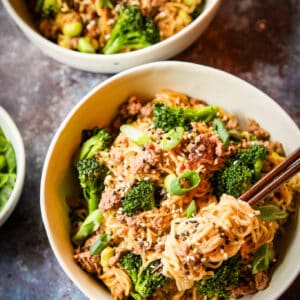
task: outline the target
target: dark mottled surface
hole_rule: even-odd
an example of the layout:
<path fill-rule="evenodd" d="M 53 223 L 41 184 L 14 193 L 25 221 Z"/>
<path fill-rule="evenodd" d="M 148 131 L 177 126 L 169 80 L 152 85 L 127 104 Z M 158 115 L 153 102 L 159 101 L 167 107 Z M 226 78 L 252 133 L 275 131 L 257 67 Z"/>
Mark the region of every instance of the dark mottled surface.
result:
<path fill-rule="evenodd" d="M 39 186 L 44 158 L 51 139 L 56 129 L 69 111 L 90 89 L 110 76 L 106 75 L 87 73 L 72 69 L 44 56 L 40 51 L 28 41 L 8 16 L 0 3 L 0 103 L 14 118 L 23 136 L 27 154 L 27 171 L 24 191 L 16 210 L 0 230 L 0 299 L 86 299 L 66 276 L 58 264 L 49 245 L 41 219 L 39 201 Z M 300 2 L 296 0 L 267 0 L 263 1 L 253 0 L 226 0 L 223 4 L 216 18 L 206 33 L 176 59 L 208 65 L 225 70 L 247 80 L 268 94 L 284 108 L 299 126 L 300 118 Z M 300 299 L 300 276 L 280 299 Z"/>

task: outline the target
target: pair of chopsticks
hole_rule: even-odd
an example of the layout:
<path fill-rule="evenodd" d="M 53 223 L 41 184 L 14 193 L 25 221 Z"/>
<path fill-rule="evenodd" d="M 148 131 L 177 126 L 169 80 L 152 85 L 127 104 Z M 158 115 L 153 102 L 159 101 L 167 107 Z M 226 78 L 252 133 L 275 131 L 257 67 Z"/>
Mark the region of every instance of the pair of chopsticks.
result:
<path fill-rule="evenodd" d="M 239 197 L 241 200 L 246 201 L 252 206 L 272 192 L 278 189 L 281 185 L 298 172 L 300 171 L 300 147 L 299 147 L 279 164 L 262 178 L 252 186 L 249 190 L 244 193 Z"/>

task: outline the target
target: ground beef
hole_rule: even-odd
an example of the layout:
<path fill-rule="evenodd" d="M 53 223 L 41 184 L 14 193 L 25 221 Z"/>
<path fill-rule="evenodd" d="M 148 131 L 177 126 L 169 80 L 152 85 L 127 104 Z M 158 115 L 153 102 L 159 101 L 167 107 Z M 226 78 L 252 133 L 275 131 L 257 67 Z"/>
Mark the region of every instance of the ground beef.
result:
<path fill-rule="evenodd" d="M 132 117 L 137 115 L 140 111 L 142 107 L 142 101 L 136 96 L 131 96 L 128 101 L 121 106 L 120 111 L 120 115 L 125 118 L 128 118 L 128 116 Z"/>
<path fill-rule="evenodd" d="M 99 262 L 99 256 L 97 255 L 91 255 L 90 251 L 88 249 L 87 251 L 79 253 L 74 255 L 74 259 L 80 264 L 82 268 L 86 270 L 88 272 L 94 274 L 99 274 L 99 276 L 101 272 L 101 268 Z"/>
<path fill-rule="evenodd" d="M 155 145 L 153 144 L 148 143 L 147 145 L 146 143 L 144 150 L 139 152 L 136 156 L 133 156 L 130 160 L 131 172 L 134 173 L 141 173 L 139 172 L 149 173 L 151 169 L 151 168 L 155 167 L 158 163 L 162 161 L 162 151 L 158 149 L 155 149 Z"/>
<path fill-rule="evenodd" d="M 259 126 L 259 125 L 256 121 L 252 119 L 248 119 L 247 127 L 246 130 L 252 133 L 259 139 L 263 140 L 267 140 L 271 137 L 270 136 L 269 132 L 268 132 Z"/>
<path fill-rule="evenodd" d="M 121 197 L 120 193 L 112 189 L 106 189 L 103 193 L 100 201 L 99 208 L 103 211 L 109 210 L 110 209 L 119 205 L 121 201 Z"/>

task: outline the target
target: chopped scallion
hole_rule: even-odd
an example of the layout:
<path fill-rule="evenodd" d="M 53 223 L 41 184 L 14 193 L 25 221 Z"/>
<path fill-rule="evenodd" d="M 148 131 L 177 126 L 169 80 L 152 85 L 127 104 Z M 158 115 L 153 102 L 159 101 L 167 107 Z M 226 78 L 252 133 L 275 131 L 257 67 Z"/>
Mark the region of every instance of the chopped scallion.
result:
<path fill-rule="evenodd" d="M 103 216 L 102 212 L 98 209 L 88 215 L 87 217 L 81 225 L 79 229 L 76 234 L 72 237 L 72 241 L 77 245 L 81 245 L 88 236 L 97 230 L 100 226 L 103 220 Z"/>
<path fill-rule="evenodd" d="M 266 270 L 269 268 L 270 258 L 269 248 L 268 244 L 264 244 L 255 252 L 253 261 L 252 266 L 252 273 L 255 274 Z"/>
<path fill-rule="evenodd" d="M 131 125 L 127 124 L 120 126 L 120 131 L 133 142 L 139 146 L 141 146 L 146 143 L 150 142 L 150 139 L 144 133 L 144 132 L 139 129 L 138 129 Z"/>
<path fill-rule="evenodd" d="M 221 119 L 217 118 L 215 119 L 214 119 L 212 127 L 213 127 L 213 131 L 214 129 L 218 134 L 221 141 L 222 141 L 224 145 L 227 145 L 229 141 L 229 133 L 226 128 L 224 124 Z"/>
<path fill-rule="evenodd" d="M 186 213 L 186 217 L 189 218 L 193 217 L 197 211 L 196 201 L 194 200 L 192 200 L 187 208 Z"/>
<path fill-rule="evenodd" d="M 90 252 L 92 255 L 96 255 L 100 253 L 107 245 L 109 242 L 111 238 L 112 237 L 108 234 L 104 233 L 105 234 L 102 234 L 98 237 L 97 238 L 93 244 L 90 248 Z"/>
<path fill-rule="evenodd" d="M 164 136 L 161 143 L 161 147 L 165 150 L 169 150 L 177 146 L 181 141 L 183 137 L 184 132 L 184 128 L 182 127 L 176 127 L 176 128 L 171 130 L 167 133 Z"/>
<path fill-rule="evenodd" d="M 260 216 L 262 219 L 271 221 L 274 220 L 287 218 L 288 213 L 282 210 L 278 207 L 274 205 L 267 205 L 265 206 L 258 207 L 258 209 L 260 212 Z"/>
<path fill-rule="evenodd" d="M 173 174 L 168 175 L 165 179 L 164 185 L 169 194 L 176 195 L 183 195 L 197 187 L 200 183 L 200 177 L 197 171 L 186 171 L 177 177 Z"/>

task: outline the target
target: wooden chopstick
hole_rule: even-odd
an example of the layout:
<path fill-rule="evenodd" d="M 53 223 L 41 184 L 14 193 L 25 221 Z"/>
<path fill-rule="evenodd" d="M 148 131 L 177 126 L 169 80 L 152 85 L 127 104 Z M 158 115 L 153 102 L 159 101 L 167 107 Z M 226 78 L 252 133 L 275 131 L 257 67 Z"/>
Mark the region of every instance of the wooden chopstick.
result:
<path fill-rule="evenodd" d="M 256 183 L 247 191 L 239 197 L 242 200 L 247 201 L 250 205 L 254 206 L 258 201 L 262 199 L 270 193 L 274 191 L 278 188 L 291 177 L 300 171 L 300 147 L 299 147 L 283 161 Z"/>

